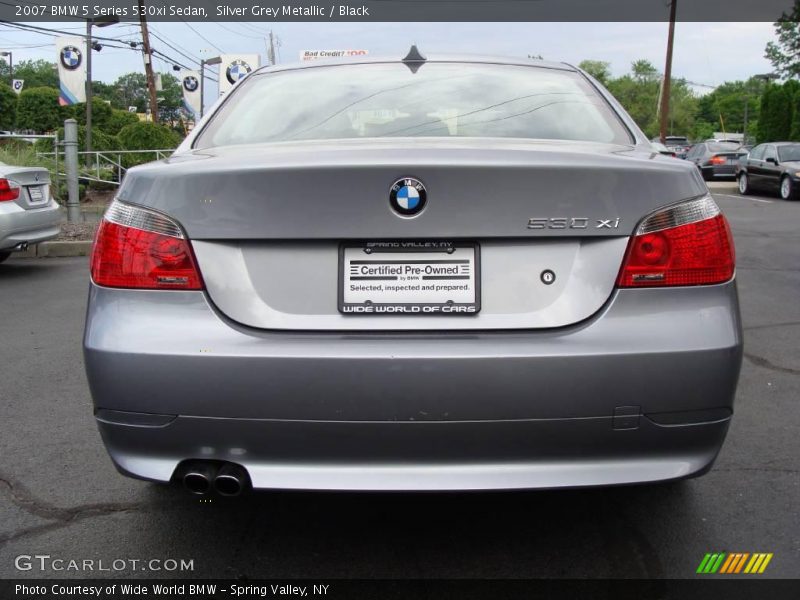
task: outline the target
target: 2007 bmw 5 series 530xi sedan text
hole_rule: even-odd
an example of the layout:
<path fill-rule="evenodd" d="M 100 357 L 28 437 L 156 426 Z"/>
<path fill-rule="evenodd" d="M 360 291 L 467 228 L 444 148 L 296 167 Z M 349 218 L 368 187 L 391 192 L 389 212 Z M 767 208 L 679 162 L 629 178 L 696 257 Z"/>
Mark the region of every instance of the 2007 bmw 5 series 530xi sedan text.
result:
<path fill-rule="evenodd" d="M 703 474 L 713 465 L 729 426 L 743 350 L 730 228 L 693 164 L 660 155 L 612 96 L 586 74 L 566 64 L 489 58 L 425 58 L 413 48 L 406 58 L 265 68 L 251 73 L 220 100 L 170 158 L 130 170 L 99 229 L 91 261 L 91 287 L 84 343 L 86 364 L 100 432 L 114 463 L 123 474 L 154 481 L 180 481 L 194 493 L 236 494 L 248 488 L 367 490 L 469 490 L 589 486 L 670 480 Z"/>

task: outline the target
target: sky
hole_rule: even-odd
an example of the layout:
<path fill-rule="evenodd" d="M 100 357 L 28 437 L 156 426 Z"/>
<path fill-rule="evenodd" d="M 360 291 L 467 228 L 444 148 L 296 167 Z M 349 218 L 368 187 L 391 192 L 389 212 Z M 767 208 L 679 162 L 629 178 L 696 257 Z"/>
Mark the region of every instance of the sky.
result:
<path fill-rule="evenodd" d="M 403 56 L 413 42 L 424 53 L 458 53 L 514 56 L 541 55 L 544 59 L 577 63 L 586 58 L 610 62 L 613 76 L 626 74 L 633 60 L 648 59 L 663 71 L 668 23 L 391 23 L 244 23 L 240 22 L 212 23 L 150 22 L 151 32 L 193 57 L 211 57 L 221 53 L 260 53 L 264 65 L 266 57 L 265 35 L 271 29 L 280 41 L 279 62 L 296 62 L 302 49 L 366 49 L 373 55 Z M 774 38 L 773 24 L 768 22 L 680 23 L 676 24 L 673 76 L 713 87 L 725 81 L 745 79 L 754 74 L 770 72 L 773 68 L 764 57 L 765 44 Z M 55 62 L 55 51 L 51 36 L 19 31 L 0 24 L 0 50 L 12 49 L 15 61 L 42 58 Z M 141 53 L 123 49 L 105 48 L 93 56 L 94 79 L 109 82 L 126 72 L 143 70 Z M 97 35 L 133 40 L 141 39 L 138 25 L 128 23 L 94 30 Z M 151 42 L 155 48 L 187 65 L 189 60 L 154 37 Z M 82 32 L 85 27 L 73 21 L 65 23 L 37 23 L 44 27 Z M 158 59 L 155 64 L 158 71 L 171 71 L 172 64 Z M 698 86 L 695 91 L 702 94 L 710 89 Z"/>

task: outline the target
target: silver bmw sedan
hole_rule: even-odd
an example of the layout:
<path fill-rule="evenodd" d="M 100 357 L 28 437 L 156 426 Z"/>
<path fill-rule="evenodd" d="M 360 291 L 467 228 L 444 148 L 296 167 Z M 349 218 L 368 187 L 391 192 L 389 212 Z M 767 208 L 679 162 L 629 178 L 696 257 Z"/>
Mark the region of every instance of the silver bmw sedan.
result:
<path fill-rule="evenodd" d="M 13 252 L 25 250 L 31 244 L 36 244 L 57 237 L 61 229 L 62 208 L 52 197 L 49 171 L 42 167 L 11 166 L 0 162 L 0 264 L 9 258 Z"/>
<path fill-rule="evenodd" d="M 566 64 L 511 59 L 424 57 L 414 49 L 404 58 L 272 67 L 255 71 L 218 102 L 170 158 L 130 170 L 100 227 L 91 262 L 91 283 L 84 346 L 97 423 L 112 460 L 122 474 L 159 482 L 177 481 L 196 494 L 236 495 L 249 488 L 349 490 L 476 490 L 589 486 L 664 481 L 699 475 L 711 468 L 728 430 L 743 351 L 730 228 L 693 164 L 660 155 L 613 97 L 587 74 Z"/>

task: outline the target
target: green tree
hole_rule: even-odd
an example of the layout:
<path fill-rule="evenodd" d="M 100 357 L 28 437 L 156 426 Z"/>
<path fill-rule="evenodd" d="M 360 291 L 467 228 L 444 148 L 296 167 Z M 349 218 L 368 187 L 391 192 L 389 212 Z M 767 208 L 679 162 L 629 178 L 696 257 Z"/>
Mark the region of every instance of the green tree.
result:
<path fill-rule="evenodd" d="M 148 105 L 148 94 L 145 74 L 133 72 L 122 75 L 112 84 L 113 90 L 111 90 L 112 98 L 112 107 L 119 109 L 126 110 L 131 106 L 135 106 L 138 112 L 145 112 Z"/>
<path fill-rule="evenodd" d="M 17 102 L 17 94 L 7 85 L 0 82 L 0 130 L 13 130 L 16 122 Z"/>
<path fill-rule="evenodd" d="M 787 140 L 791 134 L 792 122 L 792 96 L 787 86 L 775 84 L 771 84 L 766 86 L 761 99 L 760 113 L 758 125 L 758 142 L 782 141 Z"/>
<path fill-rule="evenodd" d="M 751 78 L 745 81 L 725 82 L 699 99 L 698 106 L 697 121 L 712 126 L 712 132 L 722 130 L 744 132 L 745 128 L 745 110 L 747 115 L 747 135 L 756 131 L 754 124 L 758 121 L 760 106 L 760 100 L 765 84 L 763 80 L 755 78 Z"/>
<path fill-rule="evenodd" d="M 790 131 L 789 139 L 793 141 L 800 141 L 800 90 L 795 90 L 792 101 L 792 123 Z"/>
<path fill-rule="evenodd" d="M 792 11 L 788 14 L 784 12 L 780 18 L 774 24 L 775 32 L 777 36 L 777 42 L 768 42 L 765 51 L 765 56 L 773 65 L 778 72 L 785 77 L 800 77 L 800 0 L 795 0 Z"/>
<path fill-rule="evenodd" d="M 176 77 L 169 73 L 161 73 L 162 90 L 157 92 L 159 111 L 159 121 L 168 121 L 174 124 L 180 117 L 180 110 L 182 106 L 183 89 L 181 83 Z"/>
<path fill-rule="evenodd" d="M 633 61 L 631 69 L 634 78 L 641 82 L 653 82 L 659 80 L 660 76 L 659 72 L 655 66 L 649 61 L 644 59 Z"/>
<path fill-rule="evenodd" d="M 108 102 L 101 98 L 92 97 L 92 123 L 93 129 L 98 128 L 104 129 L 107 125 L 111 117 L 114 110 Z M 86 103 L 78 103 L 71 106 L 72 112 L 71 116 L 77 120 L 79 125 L 86 126 Z"/>
<path fill-rule="evenodd" d="M 580 62 L 578 66 L 605 86 L 606 86 L 611 78 L 610 63 L 605 61 L 593 60 L 585 60 Z"/>
<path fill-rule="evenodd" d="M 38 133 L 44 133 L 55 129 L 59 126 L 61 113 L 58 102 L 59 93 L 55 88 L 45 87 L 38 87 L 29 89 L 24 89 L 19 96 L 17 106 L 17 128 L 25 130 L 32 130 Z"/>
<path fill-rule="evenodd" d="M 136 114 L 130 113 L 128 111 L 113 109 L 111 115 L 104 126 L 104 131 L 111 135 L 117 135 L 125 126 L 138 123 L 139 119 Z"/>
<path fill-rule="evenodd" d="M 13 75 L 14 79 L 20 79 L 24 80 L 24 88 L 47 87 L 58 89 L 59 85 L 58 76 L 55 63 L 40 59 L 38 60 L 24 60 L 17 62 L 13 65 Z M 0 80 L 8 81 L 9 76 L 9 65 L 5 62 L 0 62 Z"/>
<path fill-rule="evenodd" d="M 631 73 L 615 79 L 609 79 L 606 86 L 625 108 L 649 138 L 657 137 L 660 129 L 658 115 L 658 103 L 661 75 L 648 60 L 637 60 L 631 64 Z M 689 135 L 694 129 L 698 100 L 686 80 L 673 78 L 670 87 L 670 113 L 668 119 L 668 134 Z"/>
<path fill-rule="evenodd" d="M 163 125 L 142 121 L 137 123 L 125 126 L 120 132 L 117 137 L 124 149 L 129 150 L 141 150 L 172 149 L 178 146 L 182 140 L 181 136 L 173 130 Z M 142 153 L 142 154 L 129 155 L 123 158 L 126 167 L 154 160 L 155 154 Z"/>

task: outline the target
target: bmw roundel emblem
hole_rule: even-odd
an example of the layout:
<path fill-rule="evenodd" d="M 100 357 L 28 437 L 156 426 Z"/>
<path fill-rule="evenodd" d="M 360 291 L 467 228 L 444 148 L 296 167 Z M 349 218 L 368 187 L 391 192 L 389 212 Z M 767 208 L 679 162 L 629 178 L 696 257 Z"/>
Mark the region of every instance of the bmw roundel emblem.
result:
<path fill-rule="evenodd" d="M 186 91 L 191 92 L 196 91 L 199 86 L 199 82 L 197 78 L 192 75 L 187 75 L 183 80 L 183 86 Z"/>
<path fill-rule="evenodd" d="M 67 70 L 75 70 L 81 65 L 82 59 L 82 53 L 77 47 L 69 45 L 61 49 L 60 56 L 61 63 Z"/>
<path fill-rule="evenodd" d="M 248 63 L 242 60 L 233 60 L 226 70 L 226 77 L 232 85 L 249 74 L 252 69 Z"/>
<path fill-rule="evenodd" d="M 394 182 L 390 189 L 390 204 L 395 211 L 403 216 L 413 216 L 419 214 L 425 207 L 427 200 L 427 191 L 422 182 L 417 179 L 409 177 L 405 177 Z"/>

